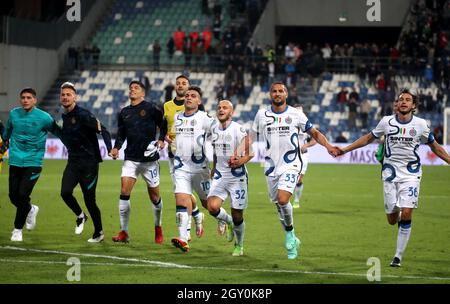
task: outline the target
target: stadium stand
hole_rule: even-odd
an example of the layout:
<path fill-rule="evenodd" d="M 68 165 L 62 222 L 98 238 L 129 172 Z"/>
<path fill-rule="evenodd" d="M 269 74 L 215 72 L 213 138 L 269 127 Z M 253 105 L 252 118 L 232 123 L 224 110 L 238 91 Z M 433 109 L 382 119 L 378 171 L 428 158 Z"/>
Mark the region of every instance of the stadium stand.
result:
<path fill-rule="evenodd" d="M 205 9 L 201 4 L 205 1 L 153 0 L 137 1 L 116 1 L 103 20 L 90 43 L 101 49 L 99 67 L 82 65 L 72 72 L 60 76 L 41 104 L 51 111 L 57 109 L 59 86 L 62 82 L 69 80 L 75 83 L 79 89 L 79 101 L 98 115 L 114 134 L 117 123 L 116 116 L 121 107 L 127 103 L 128 83 L 133 79 L 140 79 L 144 74 L 150 80 L 151 88 L 148 93 L 148 98 L 156 102 L 164 102 L 164 89 L 181 73 L 189 75 L 193 84 L 201 86 L 205 93 L 203 100 L 207 111 L 211 111 L 219 98 L 229 98 L 236 106 L 236 119 L 249 128 L 258 108 L 269 104 L 268 93 L 270 83 L 274 80 L 284 81 L 288 86 L 290 93 L 289 104 L 300 104 L 313 123 L 332 140 L 342 133 L 350 142 L 375 126 L 380 117 L 392 113 L 392 102 L 397 92 L 404 86 L 417 91 L 423 103 L 418 110 L 420 116 L 428 120 L 433 128 L 443 124 L 442 109 L 449 103 L 449 47 L 441 43 L 449 34 L 444 29 L 449 20 L 436 18 L 439 7 L 428 7 L 420 1 L 412 7 L 397 45 L 362 43 L 329 44 L 325 42 L 320 46 L 314 43 L 262 46 L 246 40 L 248 35 L 239 35 L 242 23 L 233 11 L 240 9 L 234 1 L 214 1 L 221 5 L 221 35 L 214 35 L 212 46 L 222 46 L 221 61 L 217 67 L 204 53 L 200 63 L 205 69 L 198 69 L 187 66 L 184 59 L 171 59 L 165 44 L 179 26 L 188 36 L 190 31 L 200 31 L 205 27 L 213 28 L 215 8 Z M 162 47 L 160 61 L 162 67 L 160 71 L 151 68 L 152 42 L 159 40 Z M 360 103 L 365 100 L 369 102 L 370 108 L 366 127 L 360 116 Z M 421 52 L 411 52 L 410 45 L 416 42 L 424 47 Z M 422 34 L 415 23 L 421 24 L 430 30 Z M 431 67 L 434 78 L 427 77 L 426 71 Z M 352 95 L 357 106 L 348 106 Z M 434 49 L 438 50 L 434 55 L 429 53 Z M 354 125 L 348 120 L 354 116 Z M 352 110 L 357 115 L 348 115 Z"/>

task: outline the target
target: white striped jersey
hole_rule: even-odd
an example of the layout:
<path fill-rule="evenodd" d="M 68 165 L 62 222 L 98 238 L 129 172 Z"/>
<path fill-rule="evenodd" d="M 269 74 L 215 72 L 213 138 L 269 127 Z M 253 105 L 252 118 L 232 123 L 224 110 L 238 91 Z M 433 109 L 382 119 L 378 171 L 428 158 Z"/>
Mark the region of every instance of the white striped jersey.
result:
<path fill-rule="evenodd" d="M 282 113 L 274 113 L 271 108 L 258 110 L 251 130 L 259 134 L 259 140 L 265 141 L 265 159 L 266 163 L 265 176 L 278 176 L 289 170 L 296 170 L 300 172 L 301 168 L 301 162 L 299 152 L 300 143 L 299 140 L 300 134 L 308 132 L 313 127 L 304 113 L 288 105 Z"/>
<path fill-rule="evenodd" d="M 432 143 L 434 138 L 426 121 L 413 115 L 409 122 L 403 123 L 398 120 L 397 116 L 393 115 L 383 117 L 374 130 L 372 130 L 372 134 L 377 138 L 385 134 L 384 150 L 384 159 L 382 169 L 383 180 L 397 182 L 420 180 L 422 173 L 420 158 L 418 152 L 419 145 L 422 143 Z"/>
<path fill-rule="evenodd" d="M 236 149 L 247 135 L 246 130 L 238 123 L 231 121 L 225 130 L 218 122 L 211 129 L 212 136 L 211 138 L 214 151 L 214 157 L 216 161 L 215 172 L 215 178 L 232 178 L 244 176 L 246 174 L 246 170 L 245 166 L 233 169 L 229 167 L 228 162 Z"/>
<path fill-rule="evenodd" d="M 183 113 L 176 113 L 174 117 L 174 131 L 176 135 L 175 144 L 171 148 L 175 147 L 175 151 L 171 150 L 174 154 L 174 170 L 179 170 L 194 173 L 202 172 L 209 167 L 209 163 L 205 153 L 205 148 L 206 138 L 210 135 L 211 127 L 216 123 L 215 119 L 211 117 L 206 113 L 202 111 L 198 111 L 188 117 Z"/>

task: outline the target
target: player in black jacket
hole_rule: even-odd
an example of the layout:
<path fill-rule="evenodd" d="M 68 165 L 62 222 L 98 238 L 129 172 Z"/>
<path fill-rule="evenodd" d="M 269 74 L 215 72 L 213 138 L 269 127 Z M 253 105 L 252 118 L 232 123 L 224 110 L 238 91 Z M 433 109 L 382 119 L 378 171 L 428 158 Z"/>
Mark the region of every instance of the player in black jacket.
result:
<path fill-rule="evenodd" d="M 130 198 L 131 192 L 138 176 L 141 174 L 147 184 L 149 197 L 151 201 L 155 220 L 155 243 L 162 244 L 163 240 L 162 224 L 162 211 L 163 203 L 159 191 L 160 170 L 158 161 L 159 157 L 158 149 L 164 148 L 164 139 L 166 130 L 161 130 L 163 118 L 163 112 L 160 107 L 154 103 L 145 101 L 145 87 L 140 81 L 132 81 L 129 85 L 129 91 L 130 105 L 122 109 L 118 118 L 118 132 L 114 147 L 111 152 L 111 156 L 116 160 L 119 155 L 119 151 L 126 139 L 127 141 L 127 146 L 125 150 L 125 161 L 122 168 L 121 179 L 121 189 L 119 206 L 121 230 L 117 236 L 113 237 L 113 242 L 128 242 L 129 238 L 128 233 L 128 226 L 131 206 L 130 205 Z M 160 134 L 157 139 L 157 129 L 160 129 Z"/>
<path fill-rule="evenodd" d="M 58 135 L 68 150 L 68 162 L 63 174 L 61 190 L 61 195 L 64 201 L 77 217 L 75 231 L 76 234 L 81 234 L 85 223 L 88 217 L 82 210 L 76 199 L 73 195 L 73 191 L 77 184 L 79 183 L 82 190 L 85 203 L 94 225 L 94 235 L 87 241 L 93 243 L 101 242 L 104 238 L 101 216 L 101 213 L 96 203 L 96 188 L 98 180 L 99 163 L 102 162 L 97 136 L 97 134 L 101 134 L 109 153 L 112 147 L 110 134 L 107 130 L 92 113 L 76 104 L 76 89 L 72 83 L 66 82 L 61 87 L 60 101 L 65 110 L 65 114 L 62 114 L 63 124 Z"/>

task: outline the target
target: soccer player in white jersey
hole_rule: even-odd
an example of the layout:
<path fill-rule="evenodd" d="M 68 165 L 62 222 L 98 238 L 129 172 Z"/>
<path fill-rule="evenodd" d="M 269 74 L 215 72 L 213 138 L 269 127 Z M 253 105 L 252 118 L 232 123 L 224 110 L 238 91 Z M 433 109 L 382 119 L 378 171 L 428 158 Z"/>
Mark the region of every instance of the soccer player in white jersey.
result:
<path fill-rule="evenodd" d="M 176 135 L 175 139 L 174 164 L 175 196 L 176 202 L 176 220 L 179 231 L 179 237 L 172 238 L 172 244 L 183 251 L 189 251 L 188 236 L 188 222 L 189 220 L 188 211 L 192 209 L 192 203 L 191 196 L 195 190 L 204 208 L 207 208 L 207 197 L 210 186 L 210 172 L 208 160 L 205 154 L 205 147 L 206 137 L 210 135 L 211 127 L 216 121 L 206 113 L 198 109 L 201 102 L 202 90 L 198 87 L 192 86 L 186 91 L 185 100 L 185 112 L 175 114 L 175 131 Z M 199 217 L 204 215 L 201 213 L 192 214 L 197 224 L 200 220 Z M 197 237 L 203 236 L 203 225 L 200 230 L 197 230 Z"/>
<path fill-rule="evenodd" d="M 300 200 L 302 195 L 303 187 L 303 177 L 306 173 L 308 165 L 309 159 L 308 149 L 316 144 L 316 140 L 311 137 L 308 133 L 301 133 L 299 137 L 301 157 L 302 161 L 302 167 L 296 186 L 294 193 L 294 201 L 293 208 L 300 208 Z M 298 104 L 295 108 L 301 112 L 303 112 L 303 108 Z"/>
<path fill-rule="evenodd" d="M 315 128 L 303 113 L 294 108 L 287 105 L 286 102 L 288 95 L 287 89 L 283 83 L 279 82 L 274 82 L 270 89 L 271 107 L 267 109 L 260 109 L 256 115 L 251 131 L 250 135 L 252 142 L 258 134 L 265 145 L 265 159 L 266 163 L 265 174 L 271 200 L 275 203 L 283 229 L 285 230 L 285 246 L 288 252 L 288 259 L 295 259 L 297 256 L 297 250 L 300 245 L 300 241 L 295 235 L 293 223 L 293 213 L 290 199 L 295 187 L 301 168 L 301 156 L 299 152 L 299 133 L 309 133 L 316 141 L 327 149 L 330 154 L 338 153 L 338 149 L 334 147 L 327 141 L 326 137 Z"/>
<path fill-rule="evenodd" d="M 418 201 L 422 172 L 420 160 L 417 150 L 421 143 L 426 143 L 436 155 L 446 162 L 450 164 L 450 157 L 446 150 L 436 142 L 426 121 L 413 115 L 418 103 L 418 97 L 405 89 L 400 94 L 397 99 L 398 113 L 390 116 L 383 117 L 374 130 L 358 139 L 348 146 L 341 148 L 337 155 L 345 153 L 365 146 L 385 134 L 385 141 L 384 156 L 382 168 L 382 175 L 384 182 L 384 205 L 388 223 L 392 225 L 398 224 L 397 246 L 395 255 L 390 266 L 395 267 L 400 267 L 403 254 L 406 248 L 411 232 L 412 211 L 418 207 Z"/>
<path fill-rule="evenodd" d="M 220 123 L 214 125 L 211 130 L 212 136 L 212 143 L 214 151 L 214 159 L 211 188 L 207 199 L 209 213 L 217 219 L 226 223 L 227 240 L 231 243 L 236 235 L 235 245 L 232 254 L 234 256 L 243 256 L 243 247 L 245 228 L 245 224 L 243 216 L 243 212 L 246 208 L 248 203 L 248 177 L 245 165 L 252 157 L 250 153 L 249 138 L 244 128 L 236 122 L 232 121 L 233 109 L 232 103 L 228 100 L 223 100 L 218 103 L 217 117 Z M 230 194 L 231 217 L 221 205 Z M 238 149 L 243 142 L 244 144 L 244 149 L 241 153 Z"/>

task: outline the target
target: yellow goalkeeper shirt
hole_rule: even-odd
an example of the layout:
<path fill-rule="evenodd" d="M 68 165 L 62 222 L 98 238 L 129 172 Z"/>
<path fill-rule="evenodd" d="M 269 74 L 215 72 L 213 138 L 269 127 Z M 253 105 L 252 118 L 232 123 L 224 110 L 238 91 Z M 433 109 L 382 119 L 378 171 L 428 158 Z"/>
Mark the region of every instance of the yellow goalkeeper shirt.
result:
<path fill-rule="evenodd" d="M 175 135 L 174 124 L 174 117 L 176 113 L 180 112 L 184 112 L 185 108 L 184 107 L 184 100 L 178 102 L 175 98 L 171 100 L 164 103 L 164 118 L 167 122 L 167 135 L 173 140 L 175 139 L 176 133 Z M 170 144 L 168 150 L 172 153 L 172 149 Z"/>

